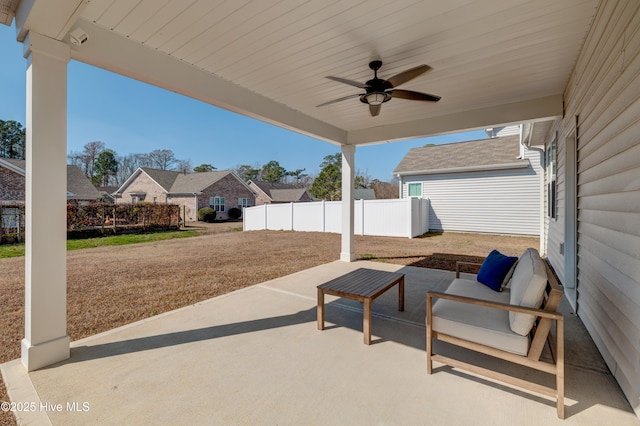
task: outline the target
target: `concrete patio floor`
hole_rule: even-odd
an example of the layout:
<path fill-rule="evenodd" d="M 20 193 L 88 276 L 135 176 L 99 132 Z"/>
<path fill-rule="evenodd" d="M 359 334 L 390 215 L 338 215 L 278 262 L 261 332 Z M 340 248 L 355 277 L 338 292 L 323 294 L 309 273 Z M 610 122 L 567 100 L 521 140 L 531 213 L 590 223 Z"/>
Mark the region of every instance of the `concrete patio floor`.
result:
<path fill-rule="evenodd" d="M 18 359 L 0 366 L 12 402 L 35 403 L 36 411 L 16 413 L 20 424 L 354 424 L 521 424 L 640 425 L 632 410 L 580 322 L 565 302 L 566 334 L 566 421 L 557 419 L 554 401 L 437 364 L 433 375 L 426 375 L 424 314 L 426 290 L 442 290 L 455 276 L 450 272 L 370 262 L 334 262 L 244 289 L 72 343 L 71 359 L 51 367 L 27 374 Z M 404 272 L 406 276 L 405 312 L 397 312 L 397 291 L 393 288 L 373 303 L 373 345 L 364 346 L 362 332 L 362 307 L 359 303 L 326 296 L 326 330 L 316 330 L 316 285 L 360 267 Z M 487 365 L 504 366 L 494 360 L 477 359 Z M 519 367 L 503 366 L 516 374 Z M 458 349 L 441 346 L 443 351 Z"/>

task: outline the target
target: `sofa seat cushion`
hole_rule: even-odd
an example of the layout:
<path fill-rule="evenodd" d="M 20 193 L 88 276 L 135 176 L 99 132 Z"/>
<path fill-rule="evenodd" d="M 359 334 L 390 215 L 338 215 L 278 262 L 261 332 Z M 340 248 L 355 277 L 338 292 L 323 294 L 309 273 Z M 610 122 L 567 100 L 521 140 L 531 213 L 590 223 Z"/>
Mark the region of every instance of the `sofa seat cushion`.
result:
<path fill-rule="evenodd" d="M 546 267 L 544 261 L 539 255 L 538 251 L 532 248 L 528 248 L 519 259 L 510 281 L 510 304 L 533 308 L 539 308 L 542 304 L 547 281 Z M 536 317 L 530 314 L 509 312 L 510 329 L 514 332 L 524 336 L 528 334 L 532 328 Z"/>
<path fill-rule="evenodd" d="M 509 325 L 509 311 L 440 299 L 433 304 L 432 315 L 432 329 L 438 332 L 520 355 L 527 355 L 529 346 L 529 338 L 513 332 Z M 445 293 L 449 294 L 474 298 L 503 303 L 509 303 L 510 295 L 509 288 L 502 292 L 496 292 L 484 285 L 473 280 L 461 279 L 455 279 L 449 286 Z"/>

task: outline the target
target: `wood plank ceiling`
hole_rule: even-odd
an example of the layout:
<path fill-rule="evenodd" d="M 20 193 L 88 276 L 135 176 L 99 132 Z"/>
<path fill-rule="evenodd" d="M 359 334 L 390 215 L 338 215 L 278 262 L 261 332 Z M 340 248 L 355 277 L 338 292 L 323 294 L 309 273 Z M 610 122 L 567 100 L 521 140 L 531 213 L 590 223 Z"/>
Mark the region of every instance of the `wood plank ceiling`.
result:
<path fill-rule="evenodd" d="M 410 0 L 233 0 L 90 0 L 75 26 L 86 28 L 94 26 L 195 67 L 312 119 L 334 126 L 347 134 L 364 129 L 376 129 L 437 118 L 460 116 L 467 112 L 562 94 L 598 5 L 598 0 L 473 0 L 422 1 Z M 330 75 L 363 82 L 373 77 L 368 62 L 379 58 L 385 63 L 379 73 L 384 78 L 420 64 L 429 64 L 433 70 L 400 87 L 439 95 L 443 99 L 439 103 L 419 102 L 395 98 L 384 104 L 379 117 L 371 117 L 367 106 L 357 98 L 324 107 L 315 107 L 324 102 L 363 91 L 325 78 Z M 505 124 L 492 115 L 482 125 Z M 365 143 L 374 141 L 370 135 L 361 140 Z M 466 126 L 461 120 L 459 130 Z"/>

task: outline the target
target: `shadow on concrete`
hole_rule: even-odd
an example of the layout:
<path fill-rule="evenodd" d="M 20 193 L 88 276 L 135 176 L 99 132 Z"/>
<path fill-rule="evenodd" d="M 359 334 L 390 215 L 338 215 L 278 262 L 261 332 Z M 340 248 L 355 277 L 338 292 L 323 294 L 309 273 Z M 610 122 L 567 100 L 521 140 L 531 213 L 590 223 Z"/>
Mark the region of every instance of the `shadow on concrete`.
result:
<path fill-rule="evenodd" d="M 170 333 L 89 346 L 76 347 L 71 349 L 71 358 L 65 361 L 50 367 L 51 368 L 66 364 L 151 350 L 200 341 L 213 339 L 283 327 L 310 322 L 316 322 L 316 310 L 314 306 L 314 308 L 287 315 L 213 326 Z"/>

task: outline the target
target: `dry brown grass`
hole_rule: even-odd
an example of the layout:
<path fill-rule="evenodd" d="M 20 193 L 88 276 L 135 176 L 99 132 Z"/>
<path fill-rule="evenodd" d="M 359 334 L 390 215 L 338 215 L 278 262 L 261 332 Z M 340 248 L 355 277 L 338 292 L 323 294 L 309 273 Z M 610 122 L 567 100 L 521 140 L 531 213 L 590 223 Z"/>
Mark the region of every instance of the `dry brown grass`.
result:
<path fill-rule="evenodd" d="M 68 289 L 68 335 L 74 340 L 255 284 L 338 259 L 340 250 L 340 236 L 336 234 L 304 233 L 265 231 L 243 233 L 233 231 L 241 224 L 215 224 L 208 227 L 208 234 L 198 237 L 119 247 L 106 247 L 69 252 L 67 257 Z M 496 247 L 506 254 L 518 255 L 527 247 L 538 247 L 538 238 L 447 233 L 429 235 L 416 239 L 377 237 L 356 237 L 355 246 L 358 257 L 393 263 L 452 270 L 456 260 L 480 260 Z M 24 331 L 24 258 L 0 259 L 2 301 L 0 307 L 0 327 L 3 343 L 0 347 L 0 363 L 20 357 L 20 344 Z M 14 424 L 13 416 L 0 412 L 0 424 Z M 0 402 L 9 400 L 4 385 L 0 380 Z"/>

